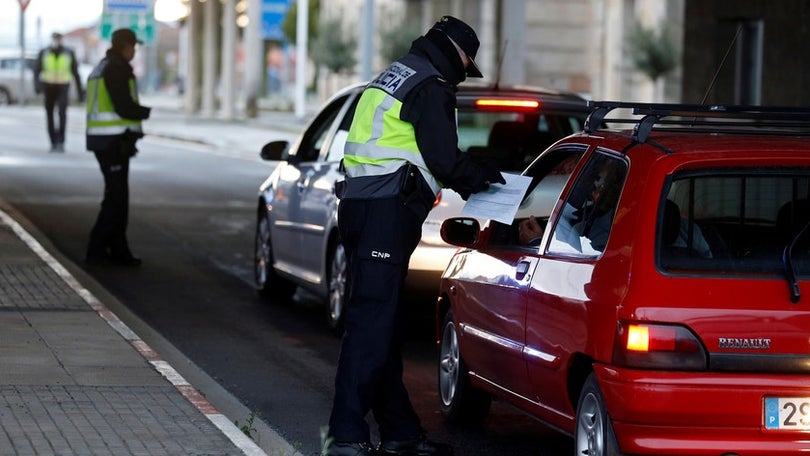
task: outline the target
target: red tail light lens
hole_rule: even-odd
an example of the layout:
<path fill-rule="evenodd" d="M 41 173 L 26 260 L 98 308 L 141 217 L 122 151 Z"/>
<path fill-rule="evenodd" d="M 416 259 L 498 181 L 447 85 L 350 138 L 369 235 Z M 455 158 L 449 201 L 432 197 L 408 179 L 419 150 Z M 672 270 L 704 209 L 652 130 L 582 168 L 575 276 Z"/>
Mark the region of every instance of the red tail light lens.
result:
<path fill-rule="evenodd" d="M 433 207 L 435 207 L 439 205 L 441 201 L 442 197 L 442 190 L 439 190 L 439 191 L 433 204 Z"/>
<path fill-rule="evenodd" d="M 707 366 L 707 356 L 706 351 L 699 339 L 688 329 L 682 326 L 633 322 L 622 322 L 618 325 L 613 354 L 613 362 L 624 367 L 648 369 L 687 370 L 705 370 Z"/>
<path fill-rule="evenodd" d="M 538 100 L 522 99 L 499 99 L 493 98 L 491 99 L 485 98 L 475 100 L 475 106 L 481 110 L 508 111 L 534 111 L 538 109 L 540 104 Z"/>

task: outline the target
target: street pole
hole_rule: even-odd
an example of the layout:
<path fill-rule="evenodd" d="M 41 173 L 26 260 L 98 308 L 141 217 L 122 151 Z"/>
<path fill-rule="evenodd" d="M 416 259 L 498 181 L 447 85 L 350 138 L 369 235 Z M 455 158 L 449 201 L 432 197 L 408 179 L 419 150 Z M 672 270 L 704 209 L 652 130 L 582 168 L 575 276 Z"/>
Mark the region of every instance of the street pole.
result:
<path fill-rule="evenodd" d="M 25 18 L 24 14 L 26 8 L 30 2 L 30 0 L 19 0 L 20 10 L 20 24 L 19 29 L 20 33 L 19 37 L 20 47 L 20 69 L 19 92 L 19 104 L 23 105 L 26 103 L 25 82 L 26 61 L 25 56 Z"/>
<path fill-rule="evenodd" d="M 295 93 L 295 115 L 299 118 L 304 118 L 306 114 L 306 67 L 308 39 L 308 0 L 298 0 L 297 7 L 296 42 L 296 76 Z"/>
<path fill-rule="evenodd" d="M 361 55 L 361 80 L 366 81 L 371 79 L 372 75 L 373 60 L 374 54 L 374 0 L 365 0 L 365 5 L 363 11 L 363 20 L 361 43 L 362 48 Z"/>

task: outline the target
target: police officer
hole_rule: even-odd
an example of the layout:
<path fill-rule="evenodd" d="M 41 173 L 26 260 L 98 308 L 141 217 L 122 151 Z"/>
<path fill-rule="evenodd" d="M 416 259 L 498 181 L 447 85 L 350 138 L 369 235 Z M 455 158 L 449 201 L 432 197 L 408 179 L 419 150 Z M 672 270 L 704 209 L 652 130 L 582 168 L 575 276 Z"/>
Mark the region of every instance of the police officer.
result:
<path fill-rule="evenodd" d="M 328 456 L 453 454 L 449 445 L 428 441 L 412 406 L 402 379 L 403 308 L 398 297 L 410 257 L 421 237 L 421 227 L 441 187 L 452 188 L 464 197 L 487 188 L 490 183 L 505 183 L 499 171 L 475 164 L 457 149 L 455 86 L 467 78 L 482 76 L 474 60 L 480 43 L 473 29 L 457 18 L 444 16 L 424 35 L 413 42 L 408 54 L 396 61 L 367 85 L 358 103 L 345 148 L 344 163 L 346 178 L 335 191 L 341 199 L 339 207 L 339 228 L 349 265 L 349 293 L 345 317 L 345 328 L 335 382 L 335 392 L 329 424 Z M 371 446 L 369 429 L 364 418 L 370 410 L 379 426 L 380 444 L 376 449 Z"/>
<path fill-rule="evenodd" d="M 68 96 L 71 79 L 75 80 L 80 101 L 84 101 L 84 94 L 78 70 L 78 65 L 72 50 L 62 45 L 62 37 L 61 33 L 53 32 L 51 46 L 40 51 L 34 66 L 34 83 L 36 94 L 44 93 L 44 103 L 46 112 L 48 131 L 51 143 L 51 152 L 64 152 L 64 147 L 66 124 L 66 112 L 68 101 Z M 58 107 L 58 125 L 56 125 L 54 117 L 54 106 Z"/>
<path fill-rule="evenodd" d="M 112 33 L 112 46 L 88 78 L 87 117 L 86 137 L 88 150 L 94 152 L 104 178 L 105 188 L 100 211 L 90 236 L 86 257 L 87 264 L 98 264 L 106 261 L 123 266 L 139 266 L 142 260 L 134 256 L 130 250 L 126 236 L 128 217 L 128 170 L 130 158 L 136 154 L 136 141 L 143 136 L 141 122 L 150 116 L 150 108 L 139 105 L 136 78 L 129 62 L 135 57 L 137 44 L 141 43 L 131 29 L 118 29 Z"/>

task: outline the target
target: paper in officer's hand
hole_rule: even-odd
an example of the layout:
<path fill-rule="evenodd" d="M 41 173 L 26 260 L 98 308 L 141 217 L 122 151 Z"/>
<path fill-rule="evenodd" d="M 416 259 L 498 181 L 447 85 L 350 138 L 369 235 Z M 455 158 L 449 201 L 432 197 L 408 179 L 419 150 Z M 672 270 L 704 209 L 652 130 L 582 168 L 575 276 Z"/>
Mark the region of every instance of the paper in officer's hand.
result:
<path fill-rule="evenodd" d="M 506 224 L 511 224 L 519 206 L 532 180 L 532 177 L 503 173 L 507 184 L 491 184 L 487 190 L 470 195 L 460 215 L 482 219 L 491 219 Z"/>

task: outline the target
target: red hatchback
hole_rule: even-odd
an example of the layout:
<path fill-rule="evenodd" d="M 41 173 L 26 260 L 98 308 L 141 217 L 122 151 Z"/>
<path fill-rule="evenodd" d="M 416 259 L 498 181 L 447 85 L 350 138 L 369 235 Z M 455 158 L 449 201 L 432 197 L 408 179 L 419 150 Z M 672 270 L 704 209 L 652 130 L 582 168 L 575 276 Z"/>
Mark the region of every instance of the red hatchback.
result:
<path fill-rule="evenodd" d="M 485 417 L 492 397 L 504 400 L 575 438 L 575 455 L 777 455 L 810 452 L 810 173 L 810 109 L 597 103 L 584 132 L 556 142 L 523 172 L 533 180 L 511 225 L 490 221 L 483 228 L 472 218 L 450 218 L 441 226 L 444 240 L 460 247 L 443 274 L 438 305 L 439 389 L 442 411 L 450 421 L 479 421 Z M 542 231 L 529 240 L 526 219 L 536 220 Z M 631 108 L 633 116 L 610 120 L 614 108 Z M 609 130 L 601 127 L 630 122 L 632 130 Z"/>

